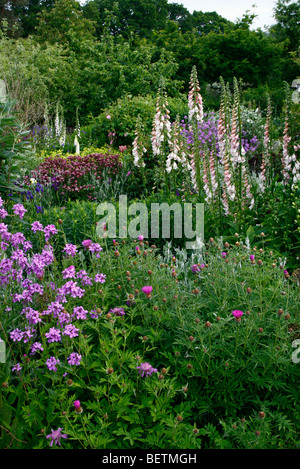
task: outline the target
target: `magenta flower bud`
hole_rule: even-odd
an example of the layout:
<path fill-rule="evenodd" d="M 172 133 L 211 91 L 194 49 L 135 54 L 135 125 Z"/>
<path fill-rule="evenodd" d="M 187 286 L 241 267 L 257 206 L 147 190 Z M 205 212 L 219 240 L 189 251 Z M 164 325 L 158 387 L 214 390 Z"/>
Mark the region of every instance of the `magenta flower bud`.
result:
<path fill-rule="evenodd" d="M 236 318 L 240 318 L 243 314 L 243 312 L 239 310 L 236 310 L 232 311 L 233 316 Z"/>
<path fill-rule="evenodd" d="M 227 255 L 226 252 L 222 252 L 221 255 L 224 259 Z"/>
<path fill-rule="evenodd" d="M 82 242 L 82 245 L 86 248 L 88 248 L 92 243 L 93 242 L 89 239 L 85 240 Z"/>
<path fill-rule="evenodd" d="M 150 295 L 153 289 L 152 286 L 145 286 L 141 288 L 142 292 L 146 294 L 146 295 Z"/>
<path fill-rule="evenodd" d="M 79 409 L 80 407 L 80 402 L 81 401 L 78 400 L 74 401 L 74 405 L 75 409 Z"/>

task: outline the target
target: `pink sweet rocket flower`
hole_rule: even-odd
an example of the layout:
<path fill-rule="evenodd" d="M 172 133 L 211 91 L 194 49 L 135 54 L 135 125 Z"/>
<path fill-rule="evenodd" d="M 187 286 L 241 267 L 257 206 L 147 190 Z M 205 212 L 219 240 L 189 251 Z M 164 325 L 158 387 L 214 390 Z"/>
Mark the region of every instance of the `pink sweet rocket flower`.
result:
<path fill-rule="evenodd" d="M 141 376 L 142 377 L 144 377 L 144 374 L 147 378 L 149 375 L 150 377 L 153 372 L 157 372 L 158 371 L 157 369 L 152 367 L 149 362 L 143 362 L 145 363 L 141 363 L 141 365 L 136 368 L 138 369 Z"/>
<path fill-rule="evenodd" d="M 76 366 L 80 365 L 80 364 L 82 357 L 82 356 L 77 353 L 73 352 L 75 353 L 71 353 L 71 354 L 67 359 L 67 360 L 70 365 L 74 365 Z M 78 402 L 80 401 L 76 401 L 74 402 Z M 80 407 L 80 402 L 79 405 Z M 75 403 L 74 404 L 75 406 Z"/>
<path fill-rule="evenodd" d="M 67 439 L 68 437 L 68 435 L 66 434 L 62 434 L 61 431 L 64 428 L 58 428 L 55 432 L 52 428 L 51 431 L 52 433 L 46 436 L 47 439 L 51 438 L 50 445 L 51 447 L 53 444 L 53 442 L 56 446 L 57 444 L 61 446 L 60 439 L 62 438 Z"/>
<path fill-rule="evenodd" d="M 151 286 L 145 286 L 141 288 L 142 292 L 146 294 L 146 295 L 150 295 L 153 289 L 153 287 Z"/>

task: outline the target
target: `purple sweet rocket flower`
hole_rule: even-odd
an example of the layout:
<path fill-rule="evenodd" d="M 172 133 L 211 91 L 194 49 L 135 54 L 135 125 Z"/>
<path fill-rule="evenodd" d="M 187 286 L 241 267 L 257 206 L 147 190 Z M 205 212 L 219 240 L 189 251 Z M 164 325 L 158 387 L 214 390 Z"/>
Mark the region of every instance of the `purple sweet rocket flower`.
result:
<path fill-rule="evenodd" d="M 73 308 L 73 317 L 75 316 L 77 320 L 83 320 L 87 319 L 87 317 L 88 311 L 83 308 L 82 306 L 78 306 Z"/>
<path fill-rule="evenodd" d="M 36 221 L 32 223 L 31 226 L 32 231 L 35 233 L 38 231 L 43 231 L 44 229 L 43 225 L 38 221 Z"/>
<path fill-rule="evenodd" d="M 1 208 L 0 211 L 0 218 L 5 219 L 8 215 L 8 214 L 6 210 Z"/>
<path fill-rule="evenodd" d="M 70 365 L 74 365 L 76 366 L 80 365 L 80 364 L 82 357 L 82 356 L 77 353 L 71 353 L 71 354 L 67 359 L 67 360 Z"/>
<path fill-rule="evenodd" d="M 53 327 L 51 327 L 48 333 L 45 333 L 46 338 L 48 339 L 48 343 L 56 342 L 60 342 L 61 340 L 61 334 L 60 330 Z"/>
<path fill-rule="evenodd" d="M 105 284 L 106 276 L 107 275 L 100 273 L 102 274 L 96 274 L 94 280 L 94 282 L 103 284 L 104 282 Z"/>
<path fill-rule="evenodd" d="M 14 342 L 18 341 L 18 342 L 22 340 L 23 334 L 23 332 L 18 328 L 14 329 L 14 330 L 10 332 L 10 337 L 13 341 Z"/>
<path fill-rule="evenodd" d="M 75 274 L 75 269 L 74 265 L 72 265 L 68 267 L 63 271 L 62 272 L 63 278 L 66 279 L 71 278 L 75 278 L 76 272 Z"/>
<path fill-rule="evenodd" d="M 66 253 L 66 255 L 73 257 L 77 254 L 77 246 L 70 243 L 68 244 L 66 244 L 64 250 L 62 251 Z"/>
<path fill-rule="evenodd" d="M 54 301 L 49 304 L 47 309 L 43 311 L 43 315 L 48 315 L 53 314 L 53 317 L 56 318 L 62 312 L 64 308 L 62 304 L 58 301 Z"/>
<path fill-rule="evenodd" d="M 28 320 L 29 324 L 36 324 L 39 322 L 41 322 L 41 318 L 40 317 L 39 312 L 29 307 L 27 307 L 26 310 L 26 319 Z"/>
<path fill-rule="evenodd" d="M 58 316 L 58 321 L 61 327 L 65 324 L 67 324 L 71 322 L 71 317 L 69 313 L 67 312 L 60 312 Z"/>
<path fill-rule="evenodd" d="M 69 336 L 71 338 L 77 337 L 78 335 L 79 329 L 75 327 L 75 326 L 71 324 L 67 324 L 64 329 L 63 334 L 64 335 Z"/>
<path fill-rule="evenodd" d="M 99 253 L 104 249 L 99 245 L 101 244 L 95 243 L 91 243 L 88 247 L 89 251 L 93 253 L 96 253 L 96 257 L 99 258 L 100 258 L 100 254 Z"/>
<path fill-rule="evenodd" d="M 3 234 L 8 234 L 8 225 L 4 223 L 0 223 L 0 233 L 3 237 Z"/>
<path fill-rule="evenodd" d="M 51 431 L 52 433 L 46 436 L 47 439 L 51 438 L 50 445 L 51 447 L 53 444 L 53 442 L 56 446 L 57 444 L 61 446 L 60 439 L 62 438 L 67 439 L 68 437 L 68 435 L 66 434 L 62 434 L 61 431 L 64 428 L 58 428 L 58 429 L 54 431 L 52 428 Z"/>
<path fill-rule="evenodd" d="M 19 249 L 16 250 L 11 253 L 11 260 L 15 261 L 21 268 L 24 268 L 28 266 L 28 262 L 23 250 Z"/>
<path fill-rule="evenodd" d="M 16 233 L 11 235 L 10 240 L 11 245 L 15 248 L 16 247 L 20 244 L 23 244 L 26 240 L 26 239 L 23 233 L 18 232 Z"/>
<path fill-rule="evenodd" d="M 98 317 L 97 311 L 98 310 L 94 309 L 90 311 L 90 317 L 93 319 L 98 319 L 99 315 Z"/>
<path fill-rule="evenodd" d="M 24 215 L 27 211 L 22 204 L 15 204 L 12 208 L 12 209 L 16 215 L 17 215 L 22 219 L 23 219 Z"/>
<path fill-rule="evenodd" d="M 31 349 L 30 355 L 34 355 L 37 351 L 39 351 L 43 352 L 44 349 L 41 343 L 37 342 L 36 342 L 32 344 Z"/>
<path fill-rule="evenodd" d="M 85 290 L 81 289 L 78 285 L 77 287 L 77 282 L 73 282 L 73 280 L 71 280 L 58 289 L 58 293 L 56 299 L 57 300 L 62 302 L 66 302 L 67 301 L 65 297 L 68 294 L 74 298 L 79 297 L 80 299 L 83 295 L 84 297 Z"/>
<path fill-rule="evenodd" d="M 16 365 L 12 367 L 12 371 L 21 371 L 22 367 L 20 364 L 21 363 L 17 363 Z"/>
<path fill-rule="evenodd" d="M 57 371 L 57 367 L 56 366 L 60 361 L 61 360 L 54 358 L 56 357 L 49 357 L 51 358 L 47 359 L 46 364 L 50 372 L 51 371 L 55 371 L 55 372 Z"/>
<path fill-rule="evenodd" d="M 138 369 L 141 376 L 142 377 L 144 377 L 144 374 L 147 378 L 149 375 L 150 377 L 153 372 L 157 372 L 158 371 L 157 369 L 152 367 L 149 362 L 143 362 L 145 363 L 141 363 L 141 365 L 136 368 Z"/>
<path fill-rule="evenodd" d="M 58 232 L 57 228 L 52 224 L 48 225 L 44 228 L 45 241 L 49 241 L 50 237 L 57 234 Z"/>

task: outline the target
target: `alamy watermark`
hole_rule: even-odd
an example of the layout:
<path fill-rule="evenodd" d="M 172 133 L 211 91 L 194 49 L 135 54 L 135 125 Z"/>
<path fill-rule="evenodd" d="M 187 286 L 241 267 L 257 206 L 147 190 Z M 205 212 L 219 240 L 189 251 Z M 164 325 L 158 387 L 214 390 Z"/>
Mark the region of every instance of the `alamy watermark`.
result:
<path fill-rule="evenodd" d="M 0 339 L 0 363 L 5 363 L 6 359 L 6 357 L 5 342 Z"/>
<path fill-rule="evenodd" d="M 292 347 L 295 348 L 298 346 L 298 348 L 294 351 L 292 355 L 292 359 L 293 363 L 299 363 L 300 361 L 300 339 L 295 339 L 292 343 Z"/>
<path fill-rule="evenodd" d="M 144 237 L 153 239 L 161 237 L 167 239 L 171 239 L 171 225 L 173 225 L 173 239 L 181 239 L 184 237 L 186 241 L 185 249 L 198 249 L 202 247 L 204 242 L 204 203 L 186 203 L 182 204 L 175 202 L 170 205 L 166 203 L 152 203 L 149 211 L 147 205 L 141 202 L 134 202 L 128 206 L 127 195 L 120 195 L 118 209 L 118 228 L 117 225 L 117 210 L 113 203 L 105 202 L 98 205 L 96 212 L 97 215 L 103 217 L 98 221 L 97 228 L 97 235 L 101 238 L 129 238 L 136 239 L 140 235 Z"/>

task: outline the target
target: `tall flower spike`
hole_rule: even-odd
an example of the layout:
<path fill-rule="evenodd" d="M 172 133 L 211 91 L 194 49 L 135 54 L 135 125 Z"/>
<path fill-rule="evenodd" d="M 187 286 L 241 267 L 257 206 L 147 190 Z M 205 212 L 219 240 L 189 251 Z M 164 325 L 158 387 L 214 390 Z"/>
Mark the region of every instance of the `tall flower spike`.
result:
<path fill-rule="evenodd" d="M 262 157 L 261 172 L 259 176 L 259 186 L 261 191 L 264 192 L 265 188 L 266 181 L 270 168 L 270 154 L 269 150 L 270 142 L 270 134 L 269 130 L 271 117 L 271 105 L 269 95 L 268 97 L 267 114 L 264 129 L 263 152 Z"/>
<path fill-rule="evenodd" d="M 179 128 L 178 118 L 177 118 L 173 125 L 171 130 L 170 149 L 171 150 L 167 157 L 166 164 L 166 170 L 169 174 L 172 170 L 174 170 L 178 169 L 178 164 L 182 163 L 181 155 L 180 154 L 179 135 L 178 126 Z"/>
<path fill-rule="evenodd" d="M 133 146 L 132 153 L 134 157 L 134 161 L 133 162 L 136 167 L 145 167 L 145 164 L 143 160 L 143 155 L 146 151 L 146 148 L 144 148 L 143 144 L 142 125 L 140 117 L 139 117 L 136 124 L 135 134 L 135 138 L 133 142 Z"/>
<path fill-rule="evenodd" d="M 197 76 L 197 71 L 195 66 L 193 66 L 190 79 L 190 87 L 188 95 L 188 101 L 189 115 L 188 113 L 190 127 L 190 131 L 193 135 L 193 140 L 191 156 L 191 177 L 193 186 L 195 190 L 200 191 L 203 186 L 203 167 L 200 157 L 199 132 L 199 124 L 201 124 L 203 120 L 203 104 L 202 97 L 200 93 L 200 88 Z"/>
<path fill-rule="evenodd" d="M 201 123 L 203 120 L 203 102 L 202 97 L 200 93 L 200 89 L 199 82 L 197 77 L 197 73 L 196 66 L 193 66 L 191 74 L 190 83 L 190 88 L 188 96 L 189 117 L 189 121 L 192 122 L 193 119 Z"/>
<path fill-rule="evenodd" d="M 286 104 L 285 117 L 285 122 L 283 136 L 283 143 L 282 164 L 283 180 L 284 184 L 287 184 L 290 179 L 290 172 L 292 168 L 291 165 L 291 158 L 289 154 L 289 146 L 291 139 L 289 135 L 289 124 L 288 111 L 288 107 Z"/>

